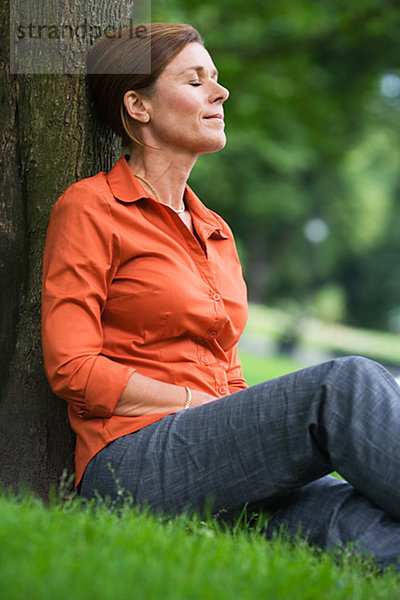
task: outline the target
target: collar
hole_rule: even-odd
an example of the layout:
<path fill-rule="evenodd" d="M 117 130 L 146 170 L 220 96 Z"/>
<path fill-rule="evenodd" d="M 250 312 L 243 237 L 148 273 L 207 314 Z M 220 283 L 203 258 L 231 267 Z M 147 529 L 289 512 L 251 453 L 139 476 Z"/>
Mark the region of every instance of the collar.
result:
<path fill-rule="evenodd" d="M 144 188 L 140 182 L 134 175 L 127 161 L 129 156 L 123 155 L 115 164 L 107 175 L 107 181 L 113 195 L 118 201 L 129 204 L 145 198 L 153 198 Z M 202 228 L 207 237 L 215 236 L 226 240 L 229 236 L 222 231 L 222 225 L 213 212 L 206 207 L 186 183 L 185 190 L 185 201 L 190 211 L 200 218 L 202 222 Z"/>

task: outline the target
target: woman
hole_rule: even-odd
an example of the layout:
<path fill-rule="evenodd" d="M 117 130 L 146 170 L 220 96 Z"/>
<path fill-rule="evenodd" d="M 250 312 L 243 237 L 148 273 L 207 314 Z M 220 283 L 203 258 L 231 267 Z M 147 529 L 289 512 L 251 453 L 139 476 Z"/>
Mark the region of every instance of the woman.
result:
<path fill-rule="evenodd" d="M 147 24 L 145 36 L 132 36 L 128 30 L 96 43 L 89 56 L 90 83 L 100 114 L 130 148 L 130 156 L 122 157 L 108 174 L 102 173 L 70 186 L 56 204 L 51 215 L 45 249 L 43 295 L 43 343 L 46 372 L 54 392 L 68 401 L 70 422 L 77 435 L 76 476 L 81 495 L 117 498 L 121 488 L 131 494 L 137 504 L 148 503 L 155 511 L 211 510 L 232 513 L 247 504 L 268 506 L 276 511 L 268 526 L 269 533 L 283 524 L 292 533 L 300 527 L 310 541 L 326 548 L 352 541 L 383 566 L 395 563 L 400 552 L 400 391 L 396 383 L 379 364 L 357 357 L 339 359 L 251 387 L 246 386 L 237 353 L 237 344 L 247 318 L 246 290 L 231 231 L 223 219 L 204 206 L 185 183 L 199 155 L 220 150 L 225 144 L 223 106 L 229 92 L 218 83 L 217 71 L 197 31 L 187 25 Z M 152 73 L 141 74 L 144 57 L 151 49 Z M 335 469 L 351 483 L 342 482 L 327 475 Z"/>

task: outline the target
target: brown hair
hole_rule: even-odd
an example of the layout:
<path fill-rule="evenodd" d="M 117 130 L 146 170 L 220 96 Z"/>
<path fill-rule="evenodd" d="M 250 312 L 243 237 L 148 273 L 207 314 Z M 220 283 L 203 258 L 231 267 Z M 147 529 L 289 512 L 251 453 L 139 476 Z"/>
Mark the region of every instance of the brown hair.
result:
<path fill-rule="evenodd" d="M 184 24 L 150 23 L 109 33 L 93 46 L 88 54 L 87 65 L 87 75 L 96 107 L 100 117 L 112 128 L 115 133 L 123 138 L 123 143 L 128 146 L 134 144 L 145 145 L 138 138 L 135 132 L 135 122 L 128 114 L 123 103 L 125 92 L 132 90 L 140 90 L 150 93 L 151 88 L 167 65 L 188 43 L 195 42 L 204 45 L 200 34 L 192 26 Z"/>

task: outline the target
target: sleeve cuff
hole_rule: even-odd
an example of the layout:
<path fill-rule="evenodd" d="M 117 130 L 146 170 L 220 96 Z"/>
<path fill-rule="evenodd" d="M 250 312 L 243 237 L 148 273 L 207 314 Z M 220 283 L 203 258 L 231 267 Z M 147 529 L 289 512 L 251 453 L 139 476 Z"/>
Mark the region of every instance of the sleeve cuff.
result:
<path fill-rule="evenodd" d="M 98 356 L 91 370 L 88 380 L 85 392 L 86 406 L 88 411 L 94 416 L 107 418 L 112 416 L 116 405 L 130 377 L 135 371 L 135 369 L 118 363 L 102 356 Z"/>

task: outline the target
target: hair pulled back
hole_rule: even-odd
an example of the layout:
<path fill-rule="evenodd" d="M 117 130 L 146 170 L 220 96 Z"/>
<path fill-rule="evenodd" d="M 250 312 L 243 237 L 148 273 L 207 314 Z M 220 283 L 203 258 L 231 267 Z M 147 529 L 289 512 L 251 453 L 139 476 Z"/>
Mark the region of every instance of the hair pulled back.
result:
<path fill-rule="evenodd" d="M 123 103 L 125 93 L 132 90 L 151 93 L 151 88 L 170 61 L 189 43 L 197 42 L 203 45 L 203 41 L 197 30 L 191 26 L 184 24 L 148 23 L 136 27 L 136 33 L 130 28 L 120 30 L 99 40 L 90 50 L 87 59 L 87 76 L 98 113 L 101 119 L 107 123 L 117 135 L 122 137 L 124 145 L 130 146 L 134 143 L 142 145 L 135 132 L 135 122 L 128 114 Z M 152 62 L 149 69 L 149 57 Z"/>

